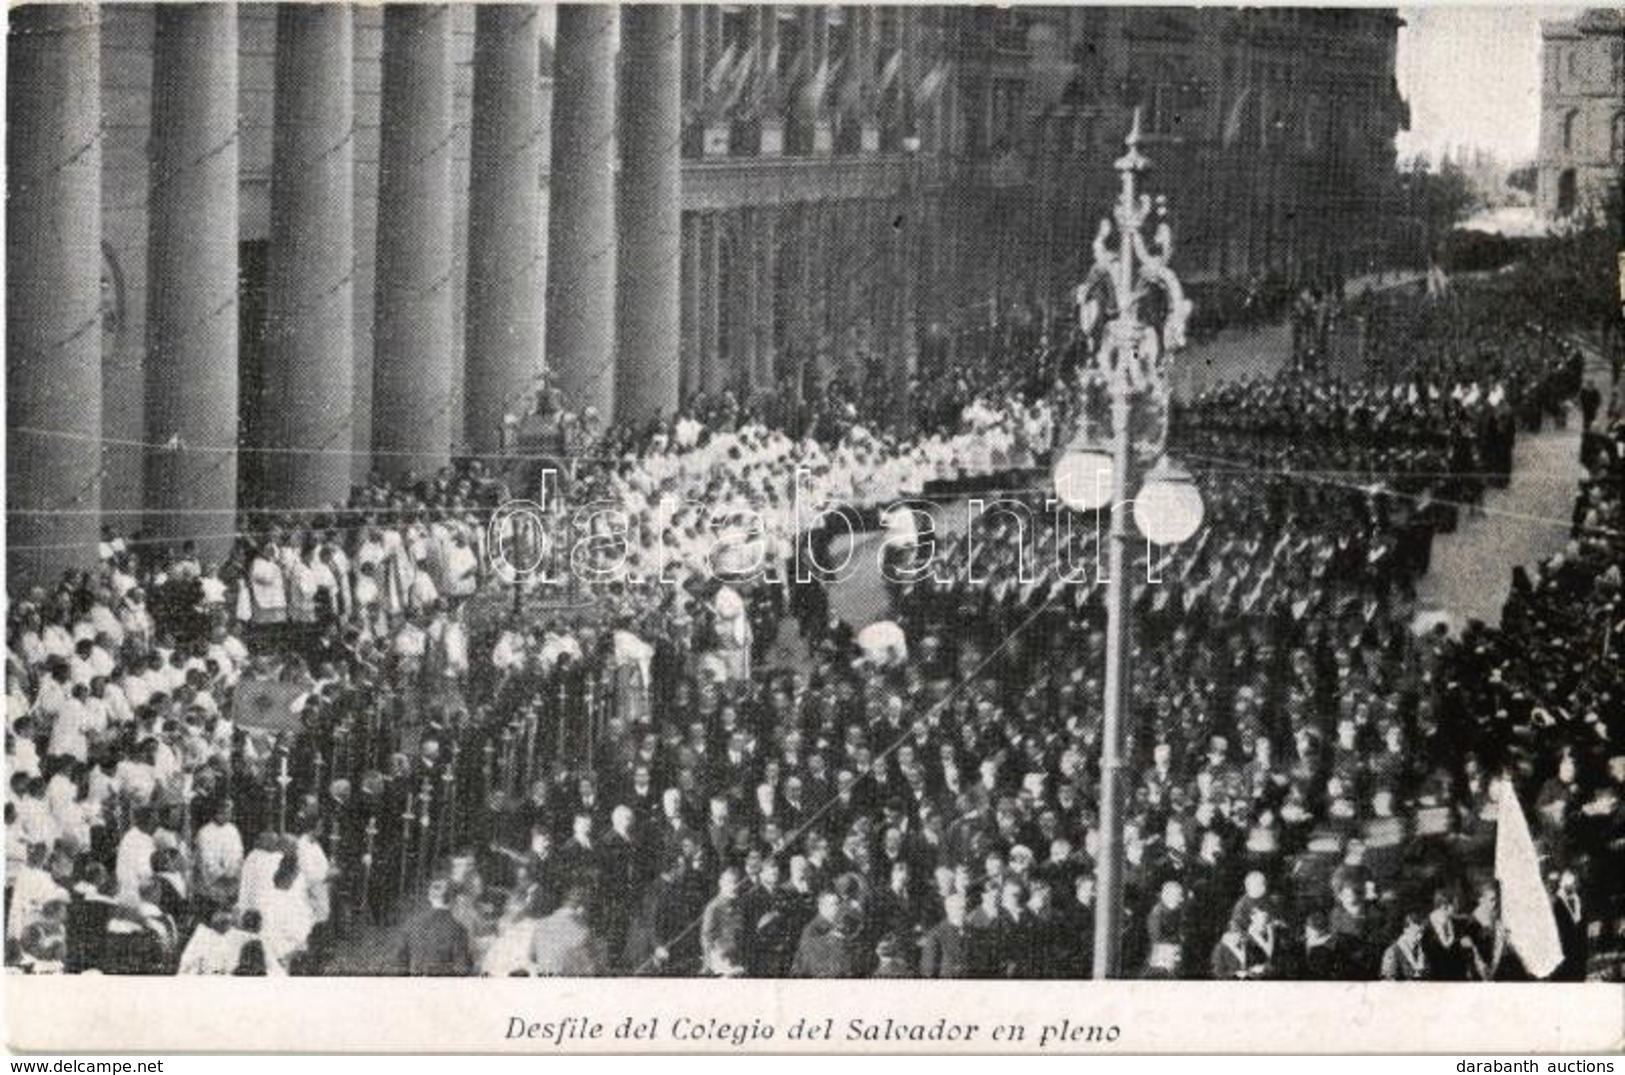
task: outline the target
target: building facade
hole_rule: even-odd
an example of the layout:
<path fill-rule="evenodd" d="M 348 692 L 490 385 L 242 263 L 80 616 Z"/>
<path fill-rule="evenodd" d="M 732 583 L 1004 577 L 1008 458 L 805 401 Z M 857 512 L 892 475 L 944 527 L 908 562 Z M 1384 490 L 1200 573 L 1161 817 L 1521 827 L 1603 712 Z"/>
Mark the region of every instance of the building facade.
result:
<path fill-rule="evenodd" d="M 1182 247 L 1175 260 L 1195 287 L 1219 280 L 1349 273 L 1369 266 L 1394 205 L 1394 134 L 1406 122 L 1393 71 L 1398 20 L 1392 10 L 730 5 L 607 7 L 103 4 L 14 9 L 8 94 L 8 489 L 14 569 L 78 562 L 106 526 L 228 545 L 240 505 L 311 508 L 337 501 L 367 472 L 428 472 L 462 452 L 497 450 L 505 414 L 524 410 L 547 369 L 571 407 L 643 422 L 700 393 L 791 393 L 858 360 L 914 365 L 923 340 L 1035 308 L 1064 311 L 1116 182 L 1110 167 L 1137 108 Z"/>
<path fill-rule="evenodd" d="M 1575 18 L 1542 21 L 1542 107 L 1538 149 L 1537 210 L 1546 220 L 1560 220 L 1619 196 L 1625 171 L 1625 13 L 1612 9 L 1591 9 Z"/>

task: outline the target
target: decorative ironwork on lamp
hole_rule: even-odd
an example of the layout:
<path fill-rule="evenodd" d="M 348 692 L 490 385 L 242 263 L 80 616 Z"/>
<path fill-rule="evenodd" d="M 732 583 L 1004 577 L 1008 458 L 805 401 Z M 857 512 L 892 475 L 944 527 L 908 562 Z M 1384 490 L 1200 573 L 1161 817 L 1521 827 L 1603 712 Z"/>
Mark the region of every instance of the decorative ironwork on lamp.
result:
<path fill-rule="evenodd" d="M 1080 323 L 1093 345 L 1094 362 L 1080 371 L 1082 409 L 1074 442 L 1057 459 L 1053 477 L 1058 498 L 1076 511 L 1112 507 L 1106 592 L 1107 636 L 1104 716 L 1101 739 L 1100 846 L 1094 938 L 1094 977 L 1121 976 L 1123 873 L 1123 737 L 1129 722 L 1128 668 L 1131 648 L 1127 582 L 1129 491 L 1137 480 L 1143 481 L 1132 511 L 1137 528 L 1153 543 L 1178 544 L 1199 530 L 1204 514 L 1201 497 L 1189 474 L 1166 456 L 1169 398 L 1168 366 L 1171 355 L 1182 347 L 1192 307 L 1170 265 L 1174 245 L 1164 200 L 1137 191 L 1137 177 L 1150 164 L 1140 152 L 1141 114 L 1136 109 L 1123 156 L 1115 163 L 1122 185 L 1111 219 L 1103 220 L 1093 243 L 1094 264 L 1077 293 Z M 1101 413 L 1101 401 L 1109 402 L 1109 416 Z"/>

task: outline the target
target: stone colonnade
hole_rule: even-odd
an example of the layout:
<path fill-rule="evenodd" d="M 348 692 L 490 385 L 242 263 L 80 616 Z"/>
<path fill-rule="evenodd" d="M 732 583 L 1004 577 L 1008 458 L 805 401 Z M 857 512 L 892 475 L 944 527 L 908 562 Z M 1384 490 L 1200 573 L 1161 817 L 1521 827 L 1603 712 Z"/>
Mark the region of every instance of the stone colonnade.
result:
<path fill-rule="evenodd" d="M 250 422 L 240 397 L 240 215 L 246 205 L 239 10 L 232 4 L 179 3 L 154 6 L 142 384 L 145 440 L 107 440 L 103 426 L 103 133 L 102 20 L 95 4 L 21 6 L 11 16 L 7 153 L 8 567 L 16 578 L 44 579 L 95 554 L 109 451 L 141 454 L 139 509 L 104 521 L 160 541 L 194 538 L 210 559 L 229 549 L 241 506 L 311 510 L 345 501 L 364 449 L 369 467 L 393 477 L 430 473 L 462 450 L 500 450 L 505 416 L 527 411 L 547 366 L 568 407 L 639 424 L 670 415 L 693 392 L 798 395 L 807 370 L 821 377 L 858 353 L 890 359 L 912 352 L 911 278 L 904 198 L 915 157 L 901 151 L 920 61 L 902 56 L 911 19 L 858 6 L 557 6 L 551 111 L 543 78 L 542 8 L 523 2 L 476 6 L 467 173 L 458 168 L 452 7 L 387 4 L 383 16 L 375 237 L 356 209 L 358 184 L 373 181 L 370 160 L 358 157 L 358 28 L 351 5 L 282 4 L 275 9 L 263 357 L 249 384 L 263 387 Z M 716 202 L 694 194 L 709 174 L 743 193 Z M 460 183 L 467 183 L 466 252 L 453 216 Z"/>

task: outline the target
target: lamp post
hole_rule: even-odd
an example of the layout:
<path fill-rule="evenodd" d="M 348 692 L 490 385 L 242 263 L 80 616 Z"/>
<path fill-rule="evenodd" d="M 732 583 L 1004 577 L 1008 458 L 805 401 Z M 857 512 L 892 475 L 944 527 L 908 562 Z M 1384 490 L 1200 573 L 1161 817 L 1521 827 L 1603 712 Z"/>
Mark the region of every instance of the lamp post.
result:
<path fill-rule="evenodd" d="M 1150 542 L 1166 546 L 1187 540 L 1201 525 L 1204 504 L 1189 476 L 1165 456 L 1169 394 L 1166 358 L 1182 346 L 1191 306 L 1169 264 L 1173 239 L 1161 205 L 1137 190 L 1137 177 L 1150 163 L 1140 152 L 1140 112 L 1136 110 L 1124 155 L 1114 165 L 1120 176 L 1120 192 L 1111 219 L 1102 221 L 1093 244 L 1094 265 L 1077 293 L 1081 326 L 1090 335 L 1110 311 L 1091 366 L 1083 368 L 1085 410 L 1078 435 L 1057 461 L 1053 480 L 1060 500 L 1073 510 L 1090 511 L 1112 506 L 1108 539 L 1107 644 L 1099 810 L 1100 840 L 1094 932 L 1094 978 L 1121 977 L 1123 741 L 1127 720 L 1131 630 L 1128 605 L 1129 509 L 1132 504 L 1136 526 Z M 1110 403 L 1110 431 L 1103 431 L 1086 411 L 1090 387 L 1103 387 Z M 1159 325 L 1142 319 L 1142 301 L 1152 292 L 1161 292 L 1165 313 Z M 1156 226 L 1148 241 L 1143 230 L 1154 217 Z M 1138 497 L 1130 501 L 1130 490 L 1143 479 Z M 1116 248 L 1107 245 L 1116 230 Z"/>
<path fill-rule="evenodd" d="M 904 366 L 907 376 L 916 374 L 918 363 L 918 331 L 915 307 L 915 279 L 918 246 L 915 234 L 920 226 L 919 198 L 921 138 L 911 132 L 903 138 L 904 167 L 902 188 L 904 224 L 899 236 L 900 251 L 899 256 L 902 294 L 900 315 Z"/>

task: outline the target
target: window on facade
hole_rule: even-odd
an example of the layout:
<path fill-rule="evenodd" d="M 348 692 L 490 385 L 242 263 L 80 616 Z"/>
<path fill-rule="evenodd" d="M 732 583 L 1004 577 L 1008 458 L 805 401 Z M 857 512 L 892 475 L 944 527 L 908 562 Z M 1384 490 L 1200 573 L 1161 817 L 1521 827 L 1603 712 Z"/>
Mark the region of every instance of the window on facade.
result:
<path fill-rule="evenodd" d="M 1561 141 L 1563 152 L 1574 152 L 1579 126 L 1579 112 L 1571 111 L 1565 114 L 1562 122 Z"/>
<path fill-rule="evenodd" d="M 749 30 L 748 15 L 742 7 L 734 6 L 724 6 L 721 10 L 721 24 L 723 49 L 733 48 L 736 54 L 749 47 Z"/>
<path fill-rule="evenodd" d="M 803 35 L 802 22 L 798 19 L 780 19 L 777 28 L 779 45 L 776 74 L 782 80 L 788 78 L 794 71 L 796 63 L 803 45 Z"/>
<path fill-rule="evenodd" d="M 1566 169 L 1559 174 L 1557 188 L 1557 202 L 1556 211 L 1559 216 L 1568 216 L 1574 212 L 1576 201 L 1576 175 L 1573 169 Z"/>
<path fill-rule="evenodd" d="M 1168 135 L 1178 133 L 1181 119 L 1181 95 L 1178 87 L 1170 82 L 1160 82 L 1152 87 L 1149 102 L 1148 128 L 1152 133 Z"/>
<path fill-rule="evenodd" d="M 994 26 L 994 46 L 1001 50 L 1019 52 L 1027 48 L 1028 18 L 1027 13 L 1014 9 L 998 12 Z"/>
<path fill-rule="evenodd" d="M 1625 112 L 1620 112 L 1615 115 L 1612 122 L 1611 155 L 1616 162 L 1625 163 Z"/>
<path fill-rule="evenodd" d="M 1000 152 L 1010 150 L 1019 139 L 1022 125 L 1023 94 L 1021 85 L 1013 81 L 1001 80 L 994 83 L 993 92 L 990 136 L 993 150 Z"/>

